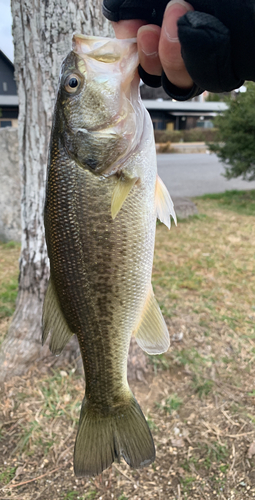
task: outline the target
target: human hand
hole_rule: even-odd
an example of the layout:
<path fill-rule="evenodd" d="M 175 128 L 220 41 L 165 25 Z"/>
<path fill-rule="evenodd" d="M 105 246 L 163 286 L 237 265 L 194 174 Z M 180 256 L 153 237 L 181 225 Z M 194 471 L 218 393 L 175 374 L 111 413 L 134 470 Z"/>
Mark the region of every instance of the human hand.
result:
<path fill-rule="evenodd" d="M 193 81 L 198 87 L 214 92 L 224 92 L 240 87 L 245 80 L 255 81 L 255 0 L 195 0 L 189 0 L 189 5 L 193 6 L 193 10 L 188 10 L 186 14 L 181 16 L 178 21 L 178 35 L 181 45 L 181 53 L 185 66 L 176 53 L 171 63 L 172 69 L 168 66 L 167 71 L 168 79 L 184 89 L 188 82 Z M 103 10 L 108 19 L 115 20 L 142 19 L 138 32 L 140 57 L 148 69 L 153 65 L 154 71 L 159 74 L 160 68 L 156 54 L 153 64 L 153 54 L 149 62 L 148 56 L 141 52 L 143 43 L 147 44 L 145 37 L 151 42 L 153 49 L 154 40 L 162 36 L 162 28 L 159 35 L 157 26 L 161 26 L 165 10 L 167 15 L 168 0 L 104 0 Z M 161 56 L 162 46 L 159 41 L 159 55 L 160 63 L 166 65 L 165 56 Z M 162 83 L 167 92 L 166 79 L 162 78 Z M 150 36 L 145 30 L 151 29 Z M 153 29 L 147 23 L 154 24 Z M 175 45 L 180 49 L 179 42 Z"/>
<path fill-rule="evenodd" d="M 138 51 L 140 63 L 144 71 L 150 75 L 161 77 L 162 69 L 166 76 L 171 83 L 177 87 L 184 89 L 188 89 L 193 86 L 193 82 L 186 69 L 181 53 L 181 47 L 178 38 L 177 20 L 189 11 L 193 10 L 192 6 L 183 0 L 172 0 L 165 10 L 161 28 L 155 24 L 148 24 L 144 21 L 140 20 L 124 20 L 117 22 L 113 22 L 114 31 L 117 38 L 126 38 L 137 37 Z"/>

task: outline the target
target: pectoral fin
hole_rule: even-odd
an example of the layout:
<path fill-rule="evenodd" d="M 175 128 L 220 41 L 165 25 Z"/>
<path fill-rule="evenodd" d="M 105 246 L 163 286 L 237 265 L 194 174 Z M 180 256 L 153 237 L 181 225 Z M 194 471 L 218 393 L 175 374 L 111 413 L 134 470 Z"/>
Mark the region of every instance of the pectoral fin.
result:
<path fill-rule="evenodd" d="M 126 199 L 130 192 L 132 188 L 138 179 L 138 177 L 133 177 L 135 178 L 120 178 L 117 183 L 114 189 L 111 202 L 111 215 L 114 220 Z"/>
<path fill-rule="evenodd" d="M 170 216 L 172 216 L 176 225 L 177 225 L 177 221 L 173 203 L 169 193 L 165 185 L 157 174 L 156 187 L 156 193 L 155 191 L 156 202 L 157 218 L 163 223 L 170 229 L 171 225 L 171 220 Z"/>
<path fill-rule="evenodd" d="M 43 325 L 42 344 L 44 344 L 50 332 L 51 335 L 49 347 L 53 354 L 60 354 L 63 349 L 68 342 L 71 338 L 73 334 L 70 330 L 62 312 L 55 292 L 54 287 L 50 278 L 46 294 L 43 307 Z"/>
<path fill-rule="evenodd" d="M 164 319 L 154 295 L 152 287 L 148 295 L 144 309 L 142 313 L 140 324 L 139 324 L 137 329 L 134 333 L 137 342 L 140 347 L 149 354 L 160 354 L 167 351 L 169 347 L 170 343 L 169 335 L 167 327 Z"/>

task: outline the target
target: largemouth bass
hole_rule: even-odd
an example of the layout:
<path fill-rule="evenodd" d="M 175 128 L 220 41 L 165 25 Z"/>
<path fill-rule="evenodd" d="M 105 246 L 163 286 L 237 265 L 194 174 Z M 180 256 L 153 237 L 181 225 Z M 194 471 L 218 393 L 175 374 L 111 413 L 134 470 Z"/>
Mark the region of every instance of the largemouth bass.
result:
<path fill-rule="evenodd" d="M 121 40 L 73 35 L 73 48 L 62 64 L 53 121 L 49 158 L 45 208 L 45 227 L 51 275 L 44 303 L 43 320 L 43 344 L 50 332 L 50 349 L 55 354 L 59 354 L 73 334 L 77 335 L 84 367 L 86 384 L 74 454 L 74 471 L 77 476 L 98 474 L 122 456 L 131 467 L 138 468 L 151 463 L 155 457 L 154 443 L 145 418 L 129 387 L 127 380 L 127 358 L 131 335 L 135 336 L 142 349 L 151 354 L 165 352 L 169 346 L 169 334 L 159 307 L 153 293 L 151 283 L 156 221 L 157 216 L 170 227 L 170 214 L 175 218 L 172 201 L 164 185 L 157 176 L 155 147 L 151 120 L 139 97 L 138 58 L 135 40 Z"/>

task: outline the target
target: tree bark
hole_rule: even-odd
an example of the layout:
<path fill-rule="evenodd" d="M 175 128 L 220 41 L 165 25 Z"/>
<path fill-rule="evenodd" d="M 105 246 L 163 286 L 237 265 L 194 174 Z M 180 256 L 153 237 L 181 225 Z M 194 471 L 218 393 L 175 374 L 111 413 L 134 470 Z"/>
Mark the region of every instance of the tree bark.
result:
<path fill-rule="evenodd" d="M 16 310 L 7 336 L 2 345 L 0 353 L 0 382 L 14 375 L 22 375 L 30 364 L 50 356 L 48 346 L 41 347 L 41 321 L 43 300 L 49 275 L 49 265 L 45 241 L 43 221 L 43 212 L 48 146 L 54 102 L 61 62 L 71 48 L 71 38 L 74 31 L 91 35 L 112 36 L 112 30 L 109 23 L 101 14 L 101 0 L 11 0 L 15 61 L 15 75 L 18 86 L 19 106 L 19 149 L 22 184 L 22 241 L 20 263 L 19 291 Z M 77 354 L 77 344 L 74 339 L 64 353 L 70 357 Z"/>
<path fill-rule="evenodd" d="M 22 375 L 32 363 L 46 360 L 56 362 L 47 346 L 41 347 L 41 322 L 43 301 L 49 276 L 49 264 L 45 242 L 43 219 L 43 212 L 49 138 L 52 121 L 52 115 L 61 62 L 71 48 L 71 40 L 73 32 L 102 36 L 114 36 L 111 26 L 101 13 L 101 0 L 11 0 L 12 13 L 16 80 L 18 85 L 19 107 L 19 151 L 22 186 L 21 214 L 22 220 L 22 240 L 20 264 L 19 291 L 15 313 L 6 338 L 1 346 L 0 355 L 0 383 L 14 375 Z M 128 364 L 129 379 L 139 378 L 141 381 L 146 370 L 146 357 L 132 338 Z M 56 363 L 62 364 L 64 358 L 70 360 L 81 357 L 76 337 L 73 337 Z M 81 368 L 81 362 L 77 364 Z"/>

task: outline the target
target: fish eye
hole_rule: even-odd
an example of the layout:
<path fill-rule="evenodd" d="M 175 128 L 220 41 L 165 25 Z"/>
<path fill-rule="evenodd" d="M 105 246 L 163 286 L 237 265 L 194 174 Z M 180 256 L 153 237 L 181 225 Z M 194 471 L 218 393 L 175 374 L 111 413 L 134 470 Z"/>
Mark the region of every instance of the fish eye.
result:
<path fill-rule="evenodd" d="M 70 93 L 72 93 L 76 92 L 77 88 L 79 87 L 80 81 L 79 77 L 76 75 L 74 74 L 72 74 L 68 76 L 65 83 L 65 90 Z"/>

